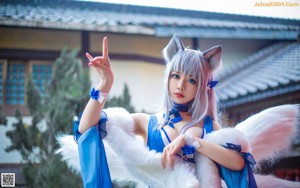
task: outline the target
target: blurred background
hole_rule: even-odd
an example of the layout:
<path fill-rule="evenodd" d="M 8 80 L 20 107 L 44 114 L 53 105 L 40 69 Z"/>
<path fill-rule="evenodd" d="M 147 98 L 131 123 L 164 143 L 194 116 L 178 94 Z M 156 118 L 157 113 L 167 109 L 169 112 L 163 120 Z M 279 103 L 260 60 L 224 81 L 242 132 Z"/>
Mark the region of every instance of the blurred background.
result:
<path fill-rule="evenodd" d="M 80 177 L 69 171 L 55 154 L 56 148 L 55 135 L 62 132 L 72 134 L 72 124 L 74 116 L 81 112 L 89 97 L 89 89 L 99 81 L 96 71 L 87 67 L 86 51 L 96 57 L 102 54 L 102 38 L 107 35 L 109 44 L 109 53 L 115 75 L 115 82 L 108 99 L 107 106 L 123 106 L 131 112 L 139 112 L 154 113 L 160 109 L 165 65 L 161 52 L 175 32 L 181 36 L 186 46 L 203 51 L 215 45 L 223 45 L 223 67 L 215 78 L 220 81 L 216 88 L 224 126 L 233 126 L 253 114 L 270 107 L 285 104 L 295 104 L 300 102 L 300 1 L 273 2 L 265 1 L 246 1 L 242 3 L 238 1 L 211 1 L 210 4 L 191 1 L 167 1 L 158 8 L 158 1 L 152 1 L 156 4 L 144 4 L 140 1 L 116 2 L 51 0 L 1 0 L 0 5 L 0 103 L 1 107 L 0 122 L 0 172 L 12 172 L 16 174 L 16 187 L 82 187 Z M 264 172 L 295 181 L 300 181 L 300 141 L 299 137 L 293 141 L 293 150 L 285 158 L 272 165 L 266 165 Z"/>

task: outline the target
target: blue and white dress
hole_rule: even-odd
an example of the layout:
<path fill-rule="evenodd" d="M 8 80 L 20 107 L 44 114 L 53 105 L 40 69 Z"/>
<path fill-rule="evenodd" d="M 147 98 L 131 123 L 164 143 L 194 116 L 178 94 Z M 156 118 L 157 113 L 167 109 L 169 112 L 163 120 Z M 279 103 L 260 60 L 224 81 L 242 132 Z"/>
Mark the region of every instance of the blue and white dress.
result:
<path fill-rule="evenodd" d="M 112 188 L 112 183 L 104 147 L 102 139 L 106 136 L 106 126 L 107 116 L 103 111 L 101 117 L 97 125 L 92 127 L 82 135 L 79 133 L 78 128 L 80 119 L 74 122 L 74 136 L 75 140 L 78 144 L 80 163 L 84 188 L 97 187 Z M 257 188 L 253 174 L 251 165 L 252 165 L 254 161 L 250 153 L 241 153 L 245 160 L 245 165 L 243 169 L 239 171 L 230 170 L 216 163 L 218 167 L 220 176 L 226 183 L 228 188 Z M 162 152 L 165 146 L 171 141 L 164 129 L 160 130 L 156 128 L 158 123 L 157 117 L 153 114 L 150 118 L 148 125 L 148 134 L 147 145 L 150 150 L 154 150 L 158 152 Z M 202 139 L 207 134 L 213 131 L 213 124 L 211 119 L 208 115 L 204 121 Z M 239 152 L 241 151 L 241 146 L 230 143 L 227 143 L 226 149 L 227 148 L 233 149 Z"/>
<path fill-rule="evenodd" d="M 242 170 L 238 171 L 231 170 L 224 167 L 216 163 L 219 170 L 220 177 L 224 180 L 228 188 L 255 188 L 257 187 L 252 170 L 253 166 L 255 162 L 251 154 L 247 153 L 242 153 L 241 150 L 241 146 L 230 143 L 227 143 L 227 146 L 224 147 L 235 150 L 241 153 L 245 161 L 245 165 Z M 163 152 L 164 147 L 170 143 L 172 143 L 167 133 L 164 129 L 157 129 L 158 120 L 156 115 L 151 115 L 148 125 L 148 134 L 147 145 L 150 150 L 154 150 L 158 152 Z M 213 124 L 212 120 L 210 116 L 205 117 L 203 127 L 202 134 L 201 138 L 203 139 L 205 135 L 211 133 L 213 130 Z M 187 160 L 189 163 L 194 160 Z M 186 160 L 187 159 L 179 155 L 181 157 Z"/>

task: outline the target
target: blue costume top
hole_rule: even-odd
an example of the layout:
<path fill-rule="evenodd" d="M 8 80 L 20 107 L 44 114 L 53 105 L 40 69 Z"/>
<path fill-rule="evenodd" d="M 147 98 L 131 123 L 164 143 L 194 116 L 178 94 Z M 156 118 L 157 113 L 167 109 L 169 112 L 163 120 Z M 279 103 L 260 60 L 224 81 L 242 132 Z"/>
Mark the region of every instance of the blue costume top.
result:
<path fill-rule="evenodd" d="M 74 122 L 74 138 L 78 145 L 79 154 L 82 177 L 84 188 L 90 188 L 99 187 L 112 188 L 112 183 L 109 170 L 102 138 L 106 136 L 106 123 L 107 119 L 106 114 L 102 111 L 101 117 L 97 125 L 92 127 L 82 135 L 78 130 L 80 119 Z M 252 168 L 255 162 L 250 153 L 240 153 L 245 158 L 245 165 L 243 169 L 239 171 L 234 171 L 226 168 L 218 164 L 216 164 L 219 170 L 220 176 L 226 183 L 228 188 L 257 188 L 257 186 L 253 175 Z M 162 135 L 166 136 L 168 141 L 171 142 L 164 130 L 162 134 L 161 130 L 156 129 L 158 123 L 156 116 L 151 116 L 148 124 L 148 137 L 147 144 L 149 148 L 158 152 L 162 152 L 165 145 Z M 204 122 L 202 138 L 213 130 L 212 121 L 208 115 Z M 233 149 L 239 152 L 241 152 L 241 146 L 233 144 L 227 143 L 226 148 Z"/>
<path fill-rule="evenodd" d="M 225 181 L 228 188 L 257 188 L 256 182 L 253 175 L 252 169 L 255 163 L 255 162 L 251 154 L 247 153 L 242 153 L 241 154 L 245 160 L 245 165 L 243 169 L 239 171 L 234 171 L 226 168 L 216 163 L 219 170 L 220 177 Z M 164 147 L 171 141 L 163 127 L 160 131 L 157 127 L 158 121 L 157 116 L 153 115 L 150 118 L 148 125 L 148 134 L 147 145 L 150 150 L 154 150 L 158 152 L 163 152 Z M 205 135 L 211 133 L 213 130 L 213 124 L 212 120 L 209 115 L 205 117 L 204 122 L 202 134 L 201 138 L 203 139 Z M 235 150 L 241 152 L 241 146 L 229 143 L 226 144 L 228 145 L 223 147 Z M 167 139 L 168 143 L 165 141 L 163 141 Z"/>
<path fill-rule="evenodd" d="M 164 129 L 163 127 L 160 131 L 157 127 L 158 123 L 157 115 L 151 115 L 150 118 L 148 125 L 148 131 L 147 146 L 148 146 L 150 150 L 154 150 L 158 152 L 163 152 L 164 147 L 169 143 L 171 142 L 171 141 L 168 135 Z M 201 138 L 204 138 L 205 134 L 207 134 L 213 131 L 213 125 L 210 116 L 206 116 L 205 121 L 204 119 L 204 124 Z"/>

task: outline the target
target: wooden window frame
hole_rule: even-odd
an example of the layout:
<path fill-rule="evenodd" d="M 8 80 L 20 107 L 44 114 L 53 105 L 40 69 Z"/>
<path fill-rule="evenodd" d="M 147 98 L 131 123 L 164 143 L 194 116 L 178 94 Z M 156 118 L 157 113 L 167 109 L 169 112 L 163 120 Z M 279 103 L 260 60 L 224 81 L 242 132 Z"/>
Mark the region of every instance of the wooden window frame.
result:
<path fill-rule="evenodd" d="M 53 65 L 53 61 L 45 60 L 35 60 L 17 59 L 0 59 L 0 63 L 3 63 L 3 79 L 2 77 L 3 82 L 2 86 L 3 88 L 1 109 L 4 114 L 8 116 L 14 116 L 15 114 L 15 110 L 18 108 L 23 116 L 29 116 L 30 114 L 26 104 L 27 102 L 26 89 L 26 84 L 29 78 L 29 77 L 33 72 L 33 65 L 49 65 L 49 64 Z M 6 103 L 6 95 L 7 89 L 6 90 L 7 73 L 8 63 L 15 64 L 25 64 L 25 81 L 24 85 L 25 91 L 24 101 L 25 104 L 17 104 L 15 105 Z"/>

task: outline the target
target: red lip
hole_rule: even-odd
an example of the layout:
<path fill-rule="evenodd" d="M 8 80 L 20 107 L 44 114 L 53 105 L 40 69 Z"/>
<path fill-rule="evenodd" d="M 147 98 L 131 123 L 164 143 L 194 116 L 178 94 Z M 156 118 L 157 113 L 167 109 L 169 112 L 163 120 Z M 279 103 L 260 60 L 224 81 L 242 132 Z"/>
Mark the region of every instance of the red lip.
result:
<path fill-rule="evenodd" d="M 183 94 L 179 93 L 174 93 L 177 98 L 183 98 L 185 96 Z"/>

